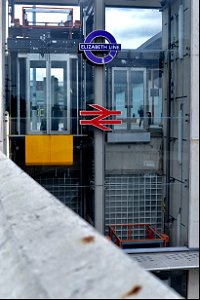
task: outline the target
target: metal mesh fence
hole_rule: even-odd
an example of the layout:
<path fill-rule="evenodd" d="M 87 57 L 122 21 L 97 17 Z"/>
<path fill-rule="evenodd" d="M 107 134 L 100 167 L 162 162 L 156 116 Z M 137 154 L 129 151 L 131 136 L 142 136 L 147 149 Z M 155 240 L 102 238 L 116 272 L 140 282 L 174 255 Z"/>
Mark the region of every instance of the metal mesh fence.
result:
<path fill-rule="evenodd" d="M 163 197 L 163 191 L 162 176 L 158 176 L 157 174 L 146 174 L 144 175 L 132 175 L 126 176 L 122 175 L 108 176 L 106 178 L 105 205 L 105 217 L 106 231 L 109 224 L 152 224 L 160 233 L 163 229 L 163 211 L 162 207 Z M 144 227 L 138 227 L 134 232 L 134 239 L 142 239 L 145 235 L 145 231 Z M 122 226 L 118 233 L 121 238 L 125 238 L 127 233 Z"/>
<path fill-rule="evenodd" d="M 66 178 L 42 178 L 36 179 L 39 184 L 41 185 L 58 199 L 67 206 L 78 214 L 82 216 L 82 210 L 80 198 L 80 187 L 79 180 L 75 178 L 72 178 L 68 177 Z"/>

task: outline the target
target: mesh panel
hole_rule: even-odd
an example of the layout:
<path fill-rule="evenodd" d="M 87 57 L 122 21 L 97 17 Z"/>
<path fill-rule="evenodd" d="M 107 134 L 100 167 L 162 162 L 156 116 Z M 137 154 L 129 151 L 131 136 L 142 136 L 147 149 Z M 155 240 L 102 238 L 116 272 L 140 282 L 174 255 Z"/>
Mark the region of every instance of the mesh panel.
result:
<path fill-rule="evenodd" d="M 41 178 L 36 181 L 41 185 L 58 199 L 67 206 L 78 214 L 82 216 L 82 211 L 80 199 L 80 187 L 78 179 L 70 178 Z"/>
<path fill-rule="evenodd" d="M 105 214 L 106 232 L 107 230 L 107 226 L 111 224 L 151 224 L 160 232 L 162 232 L 163 226 L 162 199 L 163 199 L 162 192 L 163 185 L 162 184 L 162 177 L 155 174 L 148 174 L 144 175 L 138 175 L 122 176 L 124 175 L 106 176 L 105 206 L 106 216 Z M 145 229 L 141 227 L 137 227 L 134 231 L 134 239 L 140 239 L 145 237 Z M 127 233 L 122 227 L 118 233 L 121 238 L 126 239 Z"/>

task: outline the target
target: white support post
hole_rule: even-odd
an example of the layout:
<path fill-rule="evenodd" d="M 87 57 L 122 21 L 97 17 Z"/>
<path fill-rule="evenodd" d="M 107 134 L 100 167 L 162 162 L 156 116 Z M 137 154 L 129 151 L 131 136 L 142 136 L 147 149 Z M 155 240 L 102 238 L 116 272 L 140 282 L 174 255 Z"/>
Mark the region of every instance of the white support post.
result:
<path fill-rule="evenodd" d="M 188 242 L 190 248 L 199 248 L 199 162 L 198 164 L 199 158 L 199 1 L 191 0 L 191 95 L 190 104 L 191 102 L 190 111 L 191 109 L 190 118 L 190 122 L 191 126 L 190 131 L 190 180 L 189 203 L 189 244 Z M 188 276 L 188 292 L 187 299 L 199 299 L 199 270 L 190 270 Z"/>
<path fill-rule="evenodd" d="M 190 110 L 191 111 L 190 118 L 190 123 L 191 127 L 190 132 L 190 180 L 189 203 L 189 248 L 195 248 L 199 247 L 199 164 L 197 163 L 199 160 L 199 1 L 191 0 L 191 97 L 190 101 L 191 105 Z"/>

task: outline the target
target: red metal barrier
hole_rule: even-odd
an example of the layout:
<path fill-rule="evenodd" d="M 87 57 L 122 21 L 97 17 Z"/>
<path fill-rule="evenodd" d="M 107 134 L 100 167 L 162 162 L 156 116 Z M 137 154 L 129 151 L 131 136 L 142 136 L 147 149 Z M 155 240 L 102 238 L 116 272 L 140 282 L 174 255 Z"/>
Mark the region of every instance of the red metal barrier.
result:
<path fill-rule="evenodd" d="M 162 234 L 158 232 L 159 231 L 152 226 L 153 225 L 147 224 L 114 224 L 108 226 L 109 232 L 109 239 L 117 245 L 118 247 L 123 248 L 130 245 L 139 244 L 150 244 L 157 243 L 163 247 L 167 247 L 167 246 L 169 242 L 169 238 L 166 234 Z M 135 238 L 135 234 L 139 231 L 137 230 L 141 230 L 143 229 L 144 234 L 144 238 Z M 119 233 L 120 231 L 121 235 Z"/>

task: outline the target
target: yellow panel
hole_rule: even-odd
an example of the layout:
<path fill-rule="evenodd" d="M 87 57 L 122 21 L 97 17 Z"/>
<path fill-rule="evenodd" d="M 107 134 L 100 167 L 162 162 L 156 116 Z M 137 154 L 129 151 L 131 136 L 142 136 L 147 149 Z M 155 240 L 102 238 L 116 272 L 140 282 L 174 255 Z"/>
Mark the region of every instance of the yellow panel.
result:
<path fill-rule="evenodd" d="M 73 163 L 73 136 L 51 136 L 51 164 L 56 165 L 72 165 Z"/>
<path fill-rule="evenodd" d="M 56 135 L 58 136 L 48 135 L 30 135 L 25 137 L 25 148 L 26 158 L 25 156 L 26 165 L 49 165 L 47 166 L 54 165 L 73 165 L 73 136 L 63 136 Z"/>
<path fill-rule="evenodd" d="M 45 165 L 51 162 L 51 161 L 50 144 L 51 146 L 50 136 L 35 136 L 29 135 L 31 136 L 26 136 L 25 141 L 25 157 L 26 165 Z"/>

